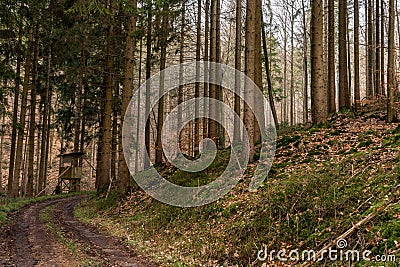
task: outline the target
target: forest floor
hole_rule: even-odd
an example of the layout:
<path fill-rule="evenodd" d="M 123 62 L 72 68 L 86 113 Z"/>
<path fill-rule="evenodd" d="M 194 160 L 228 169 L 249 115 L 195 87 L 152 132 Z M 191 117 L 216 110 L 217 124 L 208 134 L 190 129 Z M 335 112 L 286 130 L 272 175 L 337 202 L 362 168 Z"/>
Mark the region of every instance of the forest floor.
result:
<path fill-rule="evenodd" d="M 95 197 L 86 201 L 74 211 L 77 217 L 96 226 L 104 232 L 122 239 L 125 244 L 134 248 L 163 266 L 308 266 L 310 262 L 295 261 L 280 262 L 275 259 L 260 260 L 256 257 L 260 250 L 314 250 L 319 253 L 328 246 L 334 248 L 339 238 L 346 240 L 347 248 L 372 251 L 371 261 L 363 260 L 351 262 L 351 266 L 400 266 L 400 123 L 385 123 L 385 112 L 381 110 L 355 115 L 351 112 L 336 114 L 324 125 L 293 128 L 279 132 L 274 162 L 265 184 L 254 194 L 247 189 L 256 164 L 250 164 L 243 178 L 236 187 L 221 199 L 208 205 L 194 208 L 182 208 L 170 206 L 156 201 L 140 190 L 133 191 L 125 201 L 118 201 L 112 194 L 109 198 Z M 221 150 L 209 168 L 199 173 L 187 173 L 168 166 L 157 166 L 164 177 L 177 184 L 188 186 L 196 185 L 200 181 L 205 184 L 215 179 L 225 168 L 229 159 L 230 150 Z M 313 264 L 317 266 L 350 266 L 350 262 L 323 260 Z M 392 256 L 384 263 L 377 261 L 380 255 Z"/>
<path fill-rule="evenodd" d="M 73 212 L 74 207 L 83 200 L 89 196 L 86 195 L 80 195 L 71 197 L 54 199 L 50 199 L 28 205 L 15 212 L 11 213 L 8 218 L 7 223 L 1 226 L 0 241 L 0 266 L 15 266 L 19 267 L 42 266 L 50 267 L 59 266 L 135 266 L 155 266 L 136 254 L 118 240 L 100 233 L 92 226 L 83 223 L 79 221 L 74 217 Z"/>

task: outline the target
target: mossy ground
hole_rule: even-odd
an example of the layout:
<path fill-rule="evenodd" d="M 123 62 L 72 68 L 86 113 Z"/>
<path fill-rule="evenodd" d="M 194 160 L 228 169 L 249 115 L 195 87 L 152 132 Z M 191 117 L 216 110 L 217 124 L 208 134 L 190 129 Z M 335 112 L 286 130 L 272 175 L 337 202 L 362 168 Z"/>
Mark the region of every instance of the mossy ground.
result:
<path fill-rule="evenodd" d="M 266 246 L 270 249 L 313 249 L 318 250 L 372 212 L 381 210 L 373 219 L 347 238 L 350 248 L 373 251 L 374 255 L 393 254 L 400 260 L 400 212 L 399 195 L 400 173 L 400 155 L 397 135 L 400 127 L 394 124 L 389 125 L 375 118 L 359 118 L 340 113 L 326 125 L 304 129 L 296 129 L 278 137 L 276 157 L 269 175 L 263 186 L 254 194 L 247 190 L 255 164 L 249 164 L 245 176 L 233 190 L 221 199 L 208 205 L 195 208 L 182 208 L 166 205 L 154 200 L 140 190 L 135 191 L 122 202 L 111 196 L 107 199 L 98 197 L 91 199 L 76 210 L 76 215 L 112 234 L 121 237 L 128 244 L 141 253 L 149 255 L 164 266 L 260 266 L 261 262 L 257 261 L 257 252 Z M 174 170 L 164 171 L 171 181 L 189 186 L 196 185 L 198 180 L 210 181 L 219 175 L 229 155 L 229 151 L 220 151 L 212 166 L 203 173 L 189 174 Z M 341 266 L 345 263 L 324 262 L 325 265 Z M 387 206 L 388 198 L 394 200 Z M 365 262 L 359 262 L 358 266 L 364 266 Z"/>

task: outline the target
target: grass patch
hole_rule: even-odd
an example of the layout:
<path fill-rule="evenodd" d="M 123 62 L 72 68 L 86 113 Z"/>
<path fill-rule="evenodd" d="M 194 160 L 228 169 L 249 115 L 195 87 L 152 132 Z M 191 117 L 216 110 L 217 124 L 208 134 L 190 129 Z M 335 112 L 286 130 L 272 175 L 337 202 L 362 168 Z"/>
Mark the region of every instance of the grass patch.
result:
<path fill-rule="evenodd" d="M 26 197 L 18 198 L 5 198 L 7 197 L 0 198 L 0 225 L 6 223 L 7 215 L 9 213 L 17 210 L 23 207 L 32 203 L 44 201 L 50 199 L 54 199 L 77 195 L 82 194 L 88 194 L 88 192 L 77 192 L 79 193 L 68 194 L 64 194 L 49 196 L 44 196 L 33 198 L 24 198 Z"/>
<path fill-rule="evenodd" d="M 164 266 L 179 266 L 183 261 L 185 266 L 214 265 L 236 265 L 243 266 L 256 259 L 258 250 L 267 244 L 270 249 L 290 248 L 309 249 L 323 241 L 337 236 L 371 211 L 371 206 L 378 206 L 382 204 L 379 200 L 383 199 L 398 182 L 396 176 L 400 164 L 397 159 L 396 168 L 390 171 L 372 166 L 365 168 L 366 155 L 362 153 L 354 153 L 349 155 L 341 162 L 318 164 L 314 162 L 309 170 L 294 172 L 286 178 L 269 178 L 264 186 L 256 194 L 247 192 L 248 180 L 241 181 L 235 188 L 223 198 L 206 206 L 194 208 L 181 208 L 169 206 L 153 200 L 140 192 L 132 195 L 127 203 L 122 207 L 117 204 L 105 208 L 100 204 L 103 200 L 97 199 L 89 201 L 76 210 L 76 215 L 100 226 L 113 234 L 124 238 L 128 244 L 159 261 Z M 386 230 L 387 240 L 398 240 L 398 230 Z M 393 229 L 393 223 L 384 222 L 388 229 Z M 272 169 L 285 168 L 285 163 Z M 363 171 L 354 173 L 354 169 Z"/>

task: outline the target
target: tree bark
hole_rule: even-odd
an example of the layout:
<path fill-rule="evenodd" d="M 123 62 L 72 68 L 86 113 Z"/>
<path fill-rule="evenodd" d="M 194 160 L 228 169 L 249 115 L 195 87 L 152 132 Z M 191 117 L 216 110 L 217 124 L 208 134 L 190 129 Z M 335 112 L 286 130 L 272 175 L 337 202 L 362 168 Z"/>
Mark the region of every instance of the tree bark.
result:
<path fill-rule="evenodd" d="M 334 0 L 328 0 L 328 57 L 328 83 L 327 81 L 328 88 L 327 93 L 328 91 L 328 113 L 336 113 L 336 104 L 335 100 L 336 96 L 335 83 L 335 15 Z"/>
<path fill-rule="evenodd" d="M 35 143 L 35 139 L 36 123 L 35 119 L 36 111 L 36 100 L 37 96 L 36 89 L 37 91 L 38 68 L 38 56 L 39 51 L 38 34 L 38 25 L 36 25 L 35 33 L 34 54 L 33 58 L 32 77 L 32 82 L 30 96 L 30 116 L 28 140 L 28 156 L 27 165 L 28 169 L 27 173 L 26 196 L 31 197 L 33 196 L 34 165 Z"/>
<path fill-rule="evenodd" d="M 113 85 L 114 59 L 112 54 L 114 34 L 114 26 L 112 22 L 108 29 L 107 44 L 106 48 L 107 58 L 106 62 L 105 85 L 105 95 L 103 113 L 103 118 L 101 126 L 101 144 L 102 146 L 100 156 L 99 166 L 96 174 L 97 186 L 97 191 L 101 191 L 105 189 L 109 185 L 110 181 L 111 158 L 112 126 L 112 99 Z M 113 1 L 111 1 L 111 7 L 110 5 L 111 12 L 114 12 Z"/>
<path fill-rule="evenodd" d="M 199 0 L 197 2 L 197 12 L 196 35 L 196 62 L 199 62 L 201 59 L 201 14 L 202 2 L 203 1 Z M 199 154 L 200 131 L 200 122 L 199 118 L 197 118 L 199 115 L 199 107 L 200 107 L 198 102 L 196 102 L 195 105 L 195 110 L 194 133 L 194 156 L 200 155 Z M 199 98 L 200 96 L 200 83 L 196 81 L 195 86 L 195 98 Z M 199 63 L 196 63 L 196 80 L 198 80 L 200 76 L 200 67 Z"/>
<path fill-rule="evenodd" d="M 373 68 L 373 36 L 372 15 L 372 0 L 368 0 L 367 3 L 367 74 L 366 93 L 367 97 L 370 97 L 374 95 Z"/>
<path fill-rule="evenodd" d="M 338 39 L 339 45 L 339 109 L 345 108 L 349 108 L 348 80 L 348 72 L 347 45 L 347 0 L 339 1 L 339 41 Z"/>
<path fill-rule="evenodd" d="M 128 30 L 126 39 L 125 50 L 125 56 L 124 76 L 122 92 L 121 122 L 121 128 L 123 124 L 126 112 L 133 94 L 133 72 L 135 60 L 135 44 L 136 22 L 137 0 L 132 0 L 130 2 L 134 12 L 134 14 L 131 14 L 128 23 Z M 130 173 L 128 167 L 122 148 L 122 137 L 119 141 L 119 147 L 118 188 L 118 192 L 119 196 L 124 196 L 129 192 L 130 178 Z"/>
<path fill-rule="evenodd" d="M 159 92 L 160 96 L 164 91 L 165 76 L 163 70 L 165 69 L 166 61 L 166 55 L 168 32 L 168 22 L 169 18 L 168 13 L 168 3 L 167 0 L 164 4 L 162 11 L 162 20 L 160 42 L 161 53 L 160 60 L 160 71 Z M 164 97 L 161 97 L 158 102 L 157 130 L 156 140 L 155 163 L 158 164 L 163 161 L 163 156 L 162 141 L 161 136 L 163 124 L 164 116 Z"/>
<path fill-rule="evenodd" d="M 235 144 L 239 143 L 241 138 L 241 134 L 239 124 L 239 120 L 241 113 L 240 107 L 241 107 L 240 93 L 241 89 L 240 75 L 238 73 L 242 68 L 241 56 L 242 52 L 242 5 L 241 0 L 236 0 L 236 19 L 235 17 L 236 30 L 235 37 L 236 35 L 235 44 L 235 68 L 237 72 L 235 72 L 235 87 L 234 106 L 234 110 L 238 117 L 238 118 L 234 120 L 234 142 Z"/>
<path fill-rule="evenodd" d="M 278 120 L 274 101 L 273 94 L 273 90 L 272 86 L 270 70 L 268 53 L 266 41 L 266 36 L 265 32 L 264 23 L 262 25 L 262 37 L 263 49 L 266 75 L 268 88 L 268 92 L 269 102 L 271 109 L 274 121 L 276 128 L 280 128 L 278 126 Z"/>
<path fill-rule="evenodd" d="M 11 145 L 9 165 L 8 184 L 7 191 L 10 193 L 12 190 L 12 186 L 14 174 L 14 167 L 16 150 L 17 132 L 18 128 L 17 124 L 18 118 L 19 100 L 20 82 L 22 55 L 22 29 L 19 29 L 18 36 L 17 56 L 16 71 L 15 83 L 14 96 L 13 113 L 12 118 L 12 122 Z"/>
<path fill-rule="evenodd" d="M 394 56 L 395 52 L 394 43 L 394 30 L 395 32 L 394 23 L 395 17 L 394 4 L 394 0 L 389 0 L 389 19 L 388 42 L 388 75 L 387 79 L 388 89 L 388 98 L 387 117 L 389 124 L 395 120 L 394 105 L 394 96 L 396 84 L 395 79 L 395 67 Z"/>
<path fill-rule="evenodd" d="M 151 49 L 152 49 L 151 45 L 152 37 L 152 0 L 147 1 L 148 6 L 147 15 L 147 22 L 146 45 L 146 80 L 150 79 L 151 73 L 151 59 L 152 53 Z M 150 121 L 146 121 L 145 130 L 145 144 L 146 150 L 142 153 L 147 153 L 148 157 L 144 155 L 144 169 L 147 169 L 150 165 L 150 127 Z M 150 83 L 147 81 L 146 86 L 145 113 L 150 115 Z"/>
<path fill-rule="evenodd" d="M 375 82 L 376 94 L 378 95 L 382 95 L 382 91 L 381 82 L 380 77 L 381 79 L 381 73 L 380 52 L 380 4 L 380 0 L 376 0 L 375 3 L 376 3 L 375 14 L 375 35 L 376 33 L 375 40 L 375 70 L 376 68 L 375 75 Z"/>
<path fill-rule="evenodd" d="M 308 60 L 307 56 L 308 52 L 308 43 L 307 28 L 306 19 L 305 0 L 302 0 L 303 23 L 303 47 L 304 45 L 303 52 L 303 57 L 304 83 L 303 104 L 303 123 L 307 123 L 308 121 Z"/>
<path fill-rule="evenodd" d="M 30 76 L 32 60 L 33 34 L 33 28 L 31 27 L 29 28 L 28 47 L 27 53 L 26 55 L 25 70 L 21 103 L 21 107 L 19 123 L 18 128 L 18 137 L 17 141 L 15 161 L 14 171 L 11 188 L 9 184 L 8 192 L 8 196 L 14 198 L 19 196 L 19 190 L 21 170 L 22 157 L 23 147 L 23 143 L 25 132 L 25 117 L 27 109 L 27 96 L 30 84 Z"/>
<path fill-rule="evenodd" d="M 327 121 L 327 93 L 324 87 L 324 72 L 323 49 L 323 5 L 322 0 L 312 0 L 311 5 L 311 79 L 312 101 L 313 124 L 323 123 Z"/>
<path fill-rule="evenodd" d="M 360 86 L 359 67 L 359 59 L 360 55 L 359 48 L 359 0 L 354 0 L 354 105 L 357 110 L 360 99 Z"/>

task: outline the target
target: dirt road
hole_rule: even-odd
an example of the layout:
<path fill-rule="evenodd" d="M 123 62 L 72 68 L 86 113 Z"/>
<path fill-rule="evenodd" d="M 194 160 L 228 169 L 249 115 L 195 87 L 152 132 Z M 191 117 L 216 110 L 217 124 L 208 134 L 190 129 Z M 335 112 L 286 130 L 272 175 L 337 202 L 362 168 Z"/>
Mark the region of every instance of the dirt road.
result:
<path fill-rule="evenodd" d="M 15 266 L 19 267 L 38 266 L 131 266 L 157 266 L 153 264 L 145 261 L 130 250 L 120 241 L 102 234 L 93 227 L 85 224 L 77 220 L 73 214 L 73 207 L 83 200 L 88 196 L 76 196 L 67 198 L 49 200 L 29 205 L 10 215 L 8 224 L 1 227 L 0 240 L 0 266 Z"/>

